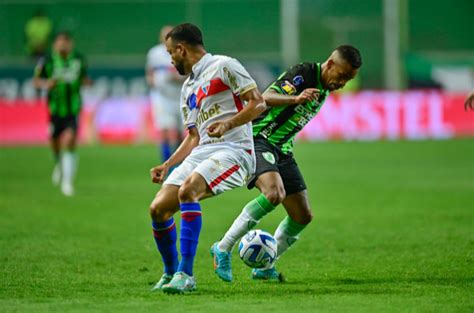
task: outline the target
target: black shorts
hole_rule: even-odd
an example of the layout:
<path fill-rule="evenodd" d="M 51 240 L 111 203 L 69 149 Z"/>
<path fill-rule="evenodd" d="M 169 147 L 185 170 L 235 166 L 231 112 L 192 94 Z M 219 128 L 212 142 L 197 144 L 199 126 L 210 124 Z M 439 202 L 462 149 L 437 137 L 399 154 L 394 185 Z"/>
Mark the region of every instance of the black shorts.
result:
<path fill-rule="evenodd" d="M 78 120 L 77 116 L 70 116 L 64 117 L 54 116 L 54 115 L 50 117 L 50 137 L 54 139 L 58 138 L 62 133 L 65 130 L 69 128 L 73 130 L 75 134 L 76 133 L 77 133 L 78 124 Z"/>
<path fill-rule="evenodd" d="M 251 178 L 247 186 L 249 190 L 254 187 L 257 179 L 261 174 L 274 171 L 279 173 L 283 182 L 286 194 L 288 195 L 303 191 L 307 189 L 304 179 L 292 154 L 283 154 L 280 149 L 269 143 L 266 139 L 258 137 L 254 137 L 254 142 L 256 158 L 256 171 Z"/>

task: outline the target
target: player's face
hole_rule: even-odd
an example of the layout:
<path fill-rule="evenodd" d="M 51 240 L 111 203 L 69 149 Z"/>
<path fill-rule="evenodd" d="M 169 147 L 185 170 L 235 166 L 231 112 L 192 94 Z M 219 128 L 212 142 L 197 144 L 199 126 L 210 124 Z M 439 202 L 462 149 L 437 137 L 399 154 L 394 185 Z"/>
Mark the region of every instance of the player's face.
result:
<path fill-rule="evenodd" d="M 68 54 L 72 51 L 73 45 L 72 39 L 69 38 L 65 36 L 61 36 L 60 34 L 55 40 L 53 46 L 54 44 L 54 50 L 59 53 L 62 54 Z"/>
<path fill-rule="evenodd" d="M 324 87 L 329 90 L 332 91 L 343 88 L 348 81 L 354 78 L 357 73 L 357 70 L 352 68 L 352 67 L 349 63 L 342 61 L 337 62 L 328 62 L 327 70 L 324 76 L 323 83 Z"/>
<path fill-rule="evenodd" d="M 186 75 L 189 73 L 186 73 L 184 64 L 185 60 L 185 53 L 186 53 L 183 45 L 178 43 L 179 44 L 174 43 L 171 38 L 168 38 L 165 43 L 167 50 L 167 51 L 170 55 L 172 60 L 172 63 L 180 75 Z"/>

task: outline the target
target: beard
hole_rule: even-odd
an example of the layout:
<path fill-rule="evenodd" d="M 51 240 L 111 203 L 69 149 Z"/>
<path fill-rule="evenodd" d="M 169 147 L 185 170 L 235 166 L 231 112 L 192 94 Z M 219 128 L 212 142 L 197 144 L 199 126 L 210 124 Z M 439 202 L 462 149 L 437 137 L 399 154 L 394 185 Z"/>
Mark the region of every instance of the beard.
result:
<path fill-rule="evenodd" d="M 328 86 L 328 88 L 327 89 L 331 91 L 334 91 L 339 89 L 342 88 L 342 85 L 333 83 L 329 83 Z"/>
<path fill-rule="evenodd" d="M 175 63 L 174 65 L 177 71 L 180 75 L 185 75 L 184 65 L 181 63 Z"/>

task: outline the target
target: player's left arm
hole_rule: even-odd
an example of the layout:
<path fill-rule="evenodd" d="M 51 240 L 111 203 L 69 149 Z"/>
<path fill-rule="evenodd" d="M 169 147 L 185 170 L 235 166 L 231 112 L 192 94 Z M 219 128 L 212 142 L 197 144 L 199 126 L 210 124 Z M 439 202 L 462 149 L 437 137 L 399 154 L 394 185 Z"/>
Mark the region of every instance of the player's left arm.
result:
<path fill-rule="evenodd" d="M 239 112 L 230 118 L 222 121 L 215 122 L 208 126 L 207 130 L 209 137 L 220 137 L 226 132 L 234 128 L 245 124 L 253 120 L 266 110 L 266 105 L 264 100 L 262 96 L 256 87 L 250 90 L 249 90 L 239 97 L 240 99 L 247 102 L 247 105 Z"/>
<path fill-rule="evenodd" d="M 238 60 L 232 58 L 228 58 L 223 63 L 221 69 L 221 76 L 223 83 L 227 85 L 235 96 L 239 97 L 242 102 L 247 104 L 238 113 L 225 120 L 215 122 L 208 126 L 207 132 L 210 137 L 220 137 L 226 132 L 234 128 L 245 124 L 253 120 L 266 110 L 266 104 L 261 94 L 257 88 L 256 82 Z"/>

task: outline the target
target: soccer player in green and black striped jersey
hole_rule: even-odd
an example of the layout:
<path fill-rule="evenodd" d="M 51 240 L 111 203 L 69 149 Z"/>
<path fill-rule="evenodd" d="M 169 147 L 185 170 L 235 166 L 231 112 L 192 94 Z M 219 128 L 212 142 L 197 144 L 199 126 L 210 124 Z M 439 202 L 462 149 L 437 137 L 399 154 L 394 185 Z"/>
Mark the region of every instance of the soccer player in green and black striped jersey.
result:
<path fill-rule="evenodd" d="M 279 224 L 274 236 L 277 242 L 277 259 L 299 238 L 300 233 L 313 219 L 304 180 L 292 153 L 294 137 L 320 110 L 330 92 L 341 88 L 356 75 L 362 63 L 359 51 L 354 46 L 344 45 L 335 49 L 324 63 L 302 63 L 291 67 L 266 89 L 263 95 L 269 108 L 253 122 L 253 133 L 257 163 L 255 172 L 248 185 L 249 189 L 255 186 L 261 191 L 260 195 L 248 203 L 213 251 L 216 274 L 225 281 L 232 281 L 231 261 L 231 250 L 237 241 L 281 202 L 289 215 Z M 259 279 L 284 281 L 282 276 L 273 266 L 268 269 L 253 269 L 252 278 Z"/>
<path fill-rule="evenodd" d="M 55 37 L 52 52 L 39 62 L 35 69 L 34 80 L 34 87 L 48 90 L 48 104 L 50 120 L 50 141 L 56 164 L 53 171 L 53 184 L 61 184 L 61 190 L 65 195 L 70 196 L 74 193 L 73 183 L 77 162 L 75 153 L 78 121 L 79 114 L 81 109 L 81 99 L 80 90 L 82 85 L 91 83 L 86 72 L 86 64 L 82 55 L 74 51 L 74 43 L 70 34 L 66 32 L 60 32 Z M 61 156 L 61 150 L 64 148 L 66 150 Z"/>

